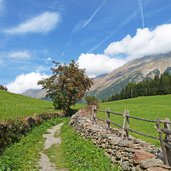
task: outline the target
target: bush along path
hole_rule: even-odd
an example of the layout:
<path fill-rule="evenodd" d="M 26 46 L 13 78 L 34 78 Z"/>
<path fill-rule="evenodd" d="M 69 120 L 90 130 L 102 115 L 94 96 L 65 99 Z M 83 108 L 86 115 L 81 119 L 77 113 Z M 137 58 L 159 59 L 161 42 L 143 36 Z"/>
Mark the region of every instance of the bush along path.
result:
<path fill-rule="evenodd" d="M 49 128 L 53 127 L 53 126 L 65 121 L 65 119 L 61 118 L 57 117 L 59 118 L 55 118 L 42 123 L 42 124 L 34 128 L 25 136 L 23 136 L 19 142 L 15 143 L 6 149 L 0 157 L 0 171 L 4 171 L 9 170 L 9 171 L 13 170 L 16 171 L 20 170 L 25 171 L 35 171 L 39 170 L 38 162 L 40 158 L 40 151 L 42 151 L 44 146 L 44 140 L 42 136 L 42 135 L 46 133 Z"/>
<path fill-rule="evenodd" d="M 55 126 L 48 130 L 47 129 L 48 134 L 44 134 L 43 137 L 47 138 L 46 139 L 44 146 L 44 150 L 47 150 L 51 148 L 52 146 L 57 144 L 57 145 L 61 144 L 61 137 L 56 137 L 54 136 L 59 136 L 61 126 L 64 124 L 62 123 L 60 124 L 59 124 Z M 55 165 L 56 164 L 51 163 L 50 159 L 48 157 L 44 152 L 45 151 L 41 152 L 41 157 L 39 162 L 40 170 L 41 171 L 56 171 L 57 169 Z M 68 169 L 64 168 L 63 169 L 59 169 L 57 170 L 64 171 L 68 171 Z"/>

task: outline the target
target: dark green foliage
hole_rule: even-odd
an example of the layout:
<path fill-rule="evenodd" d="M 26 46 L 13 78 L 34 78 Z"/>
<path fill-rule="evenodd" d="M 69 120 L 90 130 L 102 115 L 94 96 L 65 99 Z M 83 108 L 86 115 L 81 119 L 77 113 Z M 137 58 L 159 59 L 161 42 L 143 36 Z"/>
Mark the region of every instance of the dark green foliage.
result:
<path fill-rule="evenodd" d="M 160 77 L 157 75 L 153 78 L 155 79 L 146 79 L 141 82 L 137 83 L 129 83 L 126 87 L 121 90 L 121 92 L 110 97 L 107 101 L 119 100 L 123 99 L 127 99 L 141 96 L 145 96 L 160 95 L 171 94 L 171 76 L 170 72 L 166 71 L 168 72 L 164 72 Z"/>
<path fill-rule="evenodd" d="M 85 99 L 88 106 L 92 105 L 96 105 L 98 108 L 99 104 L 99 101 L 96 97 L 92 96 L 86 96 Z"/>
<path fill-rule="evenodd" d="M 52 76 L 46 79 L 40 81 L 37 83 L 43 85 L 43 89 L 46 89 L 47 93 L 47 94 L 53 101 L 53 103 L 55 107 L 55 109 L 61 109 L 67 112 L 70 110 L 71 105 L 73 105 L 79 101 L 84 95 L 86 91 L 90 88 L 92 84 L 92 80 L 87 77 L 85 73 L 85 70 L 79 68 L 78 64 L 77 64 L 73 61 L 67 65 L 62 65 L 56 62 L 54 62 L 55 64 L 55 68 L 52 68 L 53 74 Z"/>
<path fill-rule="evenodd" d="M 0 90 L 2 90 L 7 91 L 7 87 L 6 87 L 2 85 L 0 85 Z"/>

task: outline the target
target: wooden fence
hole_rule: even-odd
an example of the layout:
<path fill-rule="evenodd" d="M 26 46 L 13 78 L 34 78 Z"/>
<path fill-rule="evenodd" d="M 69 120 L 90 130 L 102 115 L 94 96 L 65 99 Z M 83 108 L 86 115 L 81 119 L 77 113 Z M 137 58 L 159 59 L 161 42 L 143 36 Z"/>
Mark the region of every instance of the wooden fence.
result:
<path fill-rule="evenodd" d="M 162 120 L 160 119 L 153 120 L 131 116 L 130 115 L 128 110 L 126 110 L 122 113 L 115 112 L 111 111 L 110 110 L 109 108 L 105 110 L 96 109 L 96 106 L 92 106 L 92 119 L 94 123 L 97 123 L 97 119 L 98 120 L 105 122 L 106 122 L 106 129 L 109 130 L 110 130 L 111 126 L 111 124 L 118 127 L 122 129 L 122 132 L 121 137 L 124 139 L 128 139 L 129 141 L 129 133 L 132 132 L 139 135 L 150 138 L 160 141 L 160 143 L 163 155 L 164 161 L 164 163 L 171 166 L 171 131 L 170 127 L 171 123 L 169 119 Z M 147 134 L 146 134 L 130 128 L 130 118 L 132 119 L 139 120 L 145 122 L 150 122 L 156 124 L 156 131 L 157 131 L 159 136 L 157 137 Z M 122 125 L 119 124 L 111 120 L 111 115 L 116 115 L 122 117 L 123 119 Z M 96 116 L 97 111 L 98 112 L 102 112 L 106 114 L 106 119 L 102 119 Z"/>

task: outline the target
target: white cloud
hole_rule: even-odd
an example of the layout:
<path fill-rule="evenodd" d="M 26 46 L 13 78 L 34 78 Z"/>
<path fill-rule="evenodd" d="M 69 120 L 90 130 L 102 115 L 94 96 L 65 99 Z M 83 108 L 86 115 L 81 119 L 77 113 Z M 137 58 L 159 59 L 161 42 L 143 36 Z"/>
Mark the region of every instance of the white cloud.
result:
<path fill-rule="evenodd" d="M 106 55 L 114 56 L 119 54 L 123 54 L 127 56 L 128 56 L 129 61 L 130 59 L 142 57 L 148 55 L 152 55 L 164 53 L 171 51 L 171 45 L 170 47 L 171 41 L 171 24 L 163 24 L 165 25 L 160 25 L 155 28 L 156 29 L 151 30 L 147 28 L 141 29 L 137 29 L 136 35 L 133 37 L 132 37 L 129 35 L 128 35 L 120 41 L 114 42 L 111 43 L 104 51 Z"/>
<path fill-rule="evenodd" d="M 23 51 L 17 51 L 9 53 L 9 57 L 15 59 L 27 59 L 31 57 L 31 53 L 29 51 L 25 50 Z"/>
<path fill-rule="evenodd" d="M 11 34 L 17 34 L 34 33 L 46 33 L 50 31 L 56 27 L 60 20 L 60 15 L 56 12 L 44 12 L 44 13 L 26 21 L 23 23 L 22 23 L 15 27 L 10 28 L 5 30 L 6 33 Z"/>
<path fill-rule="evenodd" d="M 122 66 L 125 62 L 124 60 L 115 58 L 111 58 L 105 55 L 101 54 L 81 54 L 79 57 L 77 62 L 78 62 L 80 68 L 85 69 L 86 69 L 87 74 L 92 77 L 92 76 L 96 76 L 101 74 L 110 72 L 119 67 Z"/>
<path fill-rule="evenodd" d="M 41 86 L 36 84 L 38 83 L 37 82 L 43 78 L 47 78 L 49 76 L 44 74 L 39 73 L 31 72 L 32 73 L 22 74 L 16 77 L 16 79 L 12 82 L 6 85 L 9 91 L 15 93 L 22 93 L 26 91 L 26 90 L 33 89 L 41 89 Z"/>

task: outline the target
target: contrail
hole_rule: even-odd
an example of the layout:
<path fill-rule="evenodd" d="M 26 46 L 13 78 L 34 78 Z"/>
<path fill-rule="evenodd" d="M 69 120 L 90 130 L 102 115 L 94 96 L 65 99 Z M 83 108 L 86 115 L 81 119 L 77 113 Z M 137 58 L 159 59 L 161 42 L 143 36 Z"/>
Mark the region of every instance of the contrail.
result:
<path fill-rule="evenodd" d="M 146 27 L 145 26 L 144 16 L 143 5 L 142 0 L 139 0 L 139 5 L 141 13 L 142 23 L 142 28 Z"/>
<path fill-rule="evenodd" d="M 70 46 L 71 42 L 72 41 L 68 41 L 64 47 L 62 53 L 61 52 L 61 57 L 63 57 L 65 53 L 65 50 Z"/>
<path fill-rule="evenodd" d="M 0 13 L 3 9 L 4 7 L 4 0 L 0 0 Z"/>
<path fill-rule="evenodd" d="M 101 9 L 105 4 L 107 1 L 108 0 L 103 0 L 103 1 L 94 12 L 87 21 L 83 24 L 82 28 L 85 28 L 92 20 Z"/>
<path fill-rule="evenodd" d="M 135 9 L 132 13 L 132 14 L 127 17 L 126 18 L 118 27 L 118 28 L 113 31 L 112 34 L 111 34 L 108 36 L 103 40 L 91 49 L 88 51 L 90 53 L 94 51 L 99 48 L 99 47 L 111 38 L 118 32 L 127 25 L 130 21 L 136 17 L 138 13 L 138 9 Z"/>

